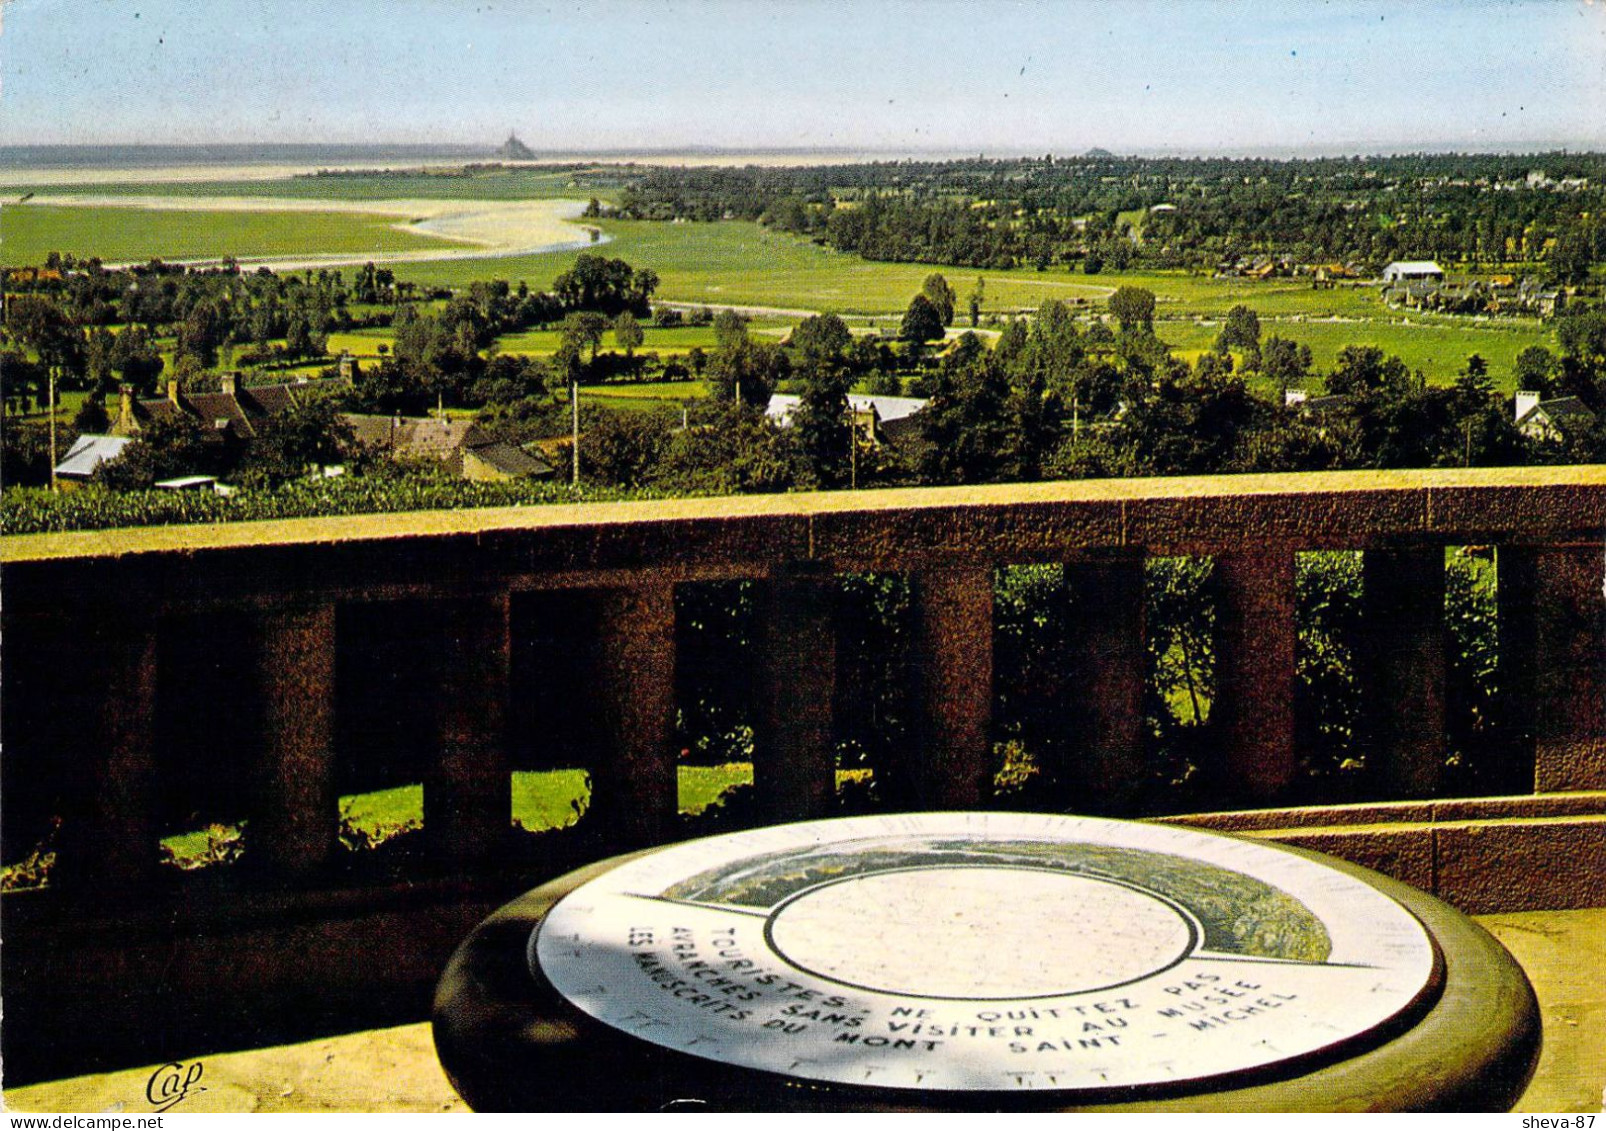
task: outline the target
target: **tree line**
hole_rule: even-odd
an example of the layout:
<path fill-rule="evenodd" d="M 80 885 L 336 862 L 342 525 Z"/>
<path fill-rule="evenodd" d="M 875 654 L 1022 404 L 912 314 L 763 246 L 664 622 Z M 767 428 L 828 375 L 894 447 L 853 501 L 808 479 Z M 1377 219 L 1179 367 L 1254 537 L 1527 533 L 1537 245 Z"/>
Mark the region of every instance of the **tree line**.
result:
<path fill-rule="evenodd" d="M 1606 156 L 1551 153 L 1525 156 L 1457 154 L 1298 160 L 1089 156 L 935 162 L 893 162 L 807 168 L 663 168 L 644 172 L 626 185 L 618 214 L 639 219 L 755 220 L 873 260 L 923 262 L 980 268 L 1063 267 L 1095 274 L 1107 268 L 1212 268 L 1221 262 L 1258 254 L 1287 256 L 1304 263 L 1353 262 L 1374 270 L 1393 259 L 1434 258 L 1468 266 L 1542 265 L 1551 282 L 1574 285 L 1587 281 L 1591 266 L 1606 260 Z"/>

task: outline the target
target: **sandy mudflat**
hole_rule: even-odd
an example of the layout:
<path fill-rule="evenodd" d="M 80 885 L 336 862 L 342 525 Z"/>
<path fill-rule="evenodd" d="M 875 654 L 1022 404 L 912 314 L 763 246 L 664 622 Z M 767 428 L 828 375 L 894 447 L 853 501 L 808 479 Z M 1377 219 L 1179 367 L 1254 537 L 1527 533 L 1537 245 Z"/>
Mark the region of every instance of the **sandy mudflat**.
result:
<path fill-rule="evenodd" d="M 587 205 L 574 200 L 491 201 L 453 200 L 411 200 L 351 201 L 237 197 L 124 196 L 91 194 L 67 196 L 42 195 L 33 197 L 29 204 L 74 207 L 106 207 L 201 212 L 334 212 L 396 217 L 395 229 L 476 246 L 396 252 L 313 256 L 240 258 L 240 264 L 294 270 L 367 263 L 400 263 L 453 258 L 494 258 L 584 247 L 606 242 L 606 237 L 592 238 L 593 230 L 574 223 Z"/>
<path fill-rule="evenodd" d="M 131 167 L 32 167 L 0 168 L 0 187 L 22 186 L 285 180 L 323 170 L 357 172 L 383 170 L 457 169 L 473 163 L 496 164 L 511 168 L 563 165 L 736 166 L 796 167 L 864 163 L 910 158 L 920 160 L 944 159 L 965 156 L 957 153 L 918 153 L 799 150 L 748 153 L 719 151 L 683 152 L 662 151 L 586 153 L 548 153 L 530 161 L 511 161 L 488 155 L 480 159 L 442 158 L 378 160 L 291 164 L 226 164 Z"/>

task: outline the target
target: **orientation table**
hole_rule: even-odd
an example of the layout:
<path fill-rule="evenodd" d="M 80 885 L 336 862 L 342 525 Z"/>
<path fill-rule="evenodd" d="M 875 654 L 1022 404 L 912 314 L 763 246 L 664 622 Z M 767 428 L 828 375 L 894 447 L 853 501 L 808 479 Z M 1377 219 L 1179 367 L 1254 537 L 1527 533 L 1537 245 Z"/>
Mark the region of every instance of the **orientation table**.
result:
<path fill-rule="evenodd" d="M 1523 1092 L 1540 1050 L 1538 1007 L 1523 972 L 1490 935 L 1441 901 L 1364 868 L 1287 846 L 1165 825 L 1034 813 L 944 812 L 809 821 L 684 842 L 588 866 L 522 896 L 486 920 L 456 952 L 438 987 L 433 1023 L 439 1058 L 457 1090 L 475 1110 L 969 1111 L 974 1110 L 1507 1110 Z"/>

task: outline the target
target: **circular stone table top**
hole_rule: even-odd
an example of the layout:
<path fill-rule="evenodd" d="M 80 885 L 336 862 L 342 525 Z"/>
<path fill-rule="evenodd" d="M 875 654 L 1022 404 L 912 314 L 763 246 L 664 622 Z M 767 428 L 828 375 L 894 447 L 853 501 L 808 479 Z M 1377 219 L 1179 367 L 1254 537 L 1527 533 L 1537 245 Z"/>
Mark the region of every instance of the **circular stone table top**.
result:
<path fill-rule="evenodd" d="M 1493 940 L 1441 903 L 1355 867 L 1269 844 L 1170 826 L 1074 817 L 1000 813 L 929 813 L 805 822 L 688 842 L 592 867 L 530 894 L 487 922 L 456 956 L 437 997 L 437 1045 L 452 1080 L 475 1107 L 653 1107 L 685 1101 L 743 1108 L 1091 1107 L 1123 1102 L 1208 1107 L 1207 1098 L 1273 1090 L 1273 1106 L 1431 1106 L 1458 1088 L 1439 1048 L 1431 1055 L 1446 1093 L 1399 1053 L 1471 1000 L 1461 982 L 1480 962 L 1485 1023 L 1471 1025 L 1491 1046 L 1472 1048 L 1464 1032 L 1448 1053 L 1476 1066 L 1465 1088 L 1525 1082 L 1537 1049 L 1537 1022 L 1526 980 Z M 1326 1074 L 1348 1100 L 1324 1099 L 1309 1084 Z M 1354 1077 L 1354 1066 L 1369 1061 L 1395 1083 Z"/>

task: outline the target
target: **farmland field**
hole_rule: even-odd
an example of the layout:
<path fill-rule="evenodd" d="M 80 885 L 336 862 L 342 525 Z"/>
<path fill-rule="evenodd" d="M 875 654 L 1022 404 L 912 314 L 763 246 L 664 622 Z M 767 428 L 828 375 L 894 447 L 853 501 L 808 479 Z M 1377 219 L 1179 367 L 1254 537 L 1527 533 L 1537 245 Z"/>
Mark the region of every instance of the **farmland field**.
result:
<path fill-rule="evenodd" d="M 0 215 L 0 254 L 8 265 L 43 263 L 51 251 L 83 257 L 97 257 L 108 263 L 147 260 L 154 257 L 172 260 L 293 255 L 414 252 L 460 246 L 453 241 L 412 234 L 392 227 L 408 217 L 328 212 L 169 211 L 140 208 L 22 205 L 7 205 Z"/>
<path fill-rule="evenodd" d="M 1275 335 L 1310 346 L 1316 371 L 1330 371 L 1340 350 L 1347 345 L 1373 345 L 1401 358 L 1411 370 L 1421 370 L 1430 384 L 1452 383 L 1470 354 L 1477 353 L 1490 363 L 1490 375 L 1501 391 L 1512 391 L 1512 369 L 1517 353 L 1534 344 L 1556 349 L 1551 331 L 1530 322 L 1513 328 L 1473 324 L 1454 325 L 1448 321 L 1399 323 L 1397 313 L 1388 312 L 1396 320 L 1359 322 L 1272 321 L 1261 317 L 1262 339 Z M 1187 322 L 1158 323 L 1156 333 L 1189 361 L 1212 346 L 1220 326 Z"/>
<path fill-rule="evenodd" d="M 1159 334 L 1190 359 L 1213 342 L 1219 320 L 1233 305 L 1246 304 L 1260 315 L 1263 329 L 1311 346 L 1318 370 L 1328 368 L 1344 344 L 1376 344 L 1439 384 L 1453 379 L 1471 352 L 1488 359 L 1496 384 L 1509 389 L 1512 361 L 1528 345 L 1556 346 L 1550 328 L 1531 321 L 1486 322 L 1389 310 L 1371 286 L 1315 290 L 1303 279 L 1222 279 L 1180 272 L 1134 272 L 1088 276 L 1060 270 L 988 271 L 866 261 L 754 223 L 733 221 L 708 224 L 604 221 L 610 241 L 594 250 L 659 273 L 658 299 L 679 303 L 770 308 L 774 313 L 754 320 L 755 333 L 777 336 L 804 311 L 834 311 L 852 316 L 859 327 L 895 333 L 902 311 L 930 273 L 941 269 L 962 297 L 980 276 L 987 281 L 983 318 L 1034 309 L 1051 297 L 1071 302 L 1087 313 L 1099 312 L 1115 286 L 1140 286 L 1156 292 Z M 40 262 L 50 249 L 117 260 L 329 253 L 375 254 L 443 247 L 446 243 L 391 229 L 388 219 L 368 213 L 178 212 L 29 205 L 7 209 L 0 221 L 7 263 Z M 267 196 L 289 184 L 311 197 L 319 186 L 362 200 L 403 192 L 419 197 L 432 181 L 443 199 L 506 175 L 508 199 L 543 187 L 574 193 L 567 174 L 508 172 L 463 179 L 443 176 L 341 177 L 228 184 Z M 458 285 L 492 277 L 546 288 L 581 252 L 569 250 L 492 258 L 419 260 L 397 267 L 402 276 L 420 283 Z M 644 351 L 670 354 L 715 344 L 709 327 L 648 327 Z M 506 353 L 546 355 L 558 348 L 555 330 L 506 335 L 498 345 Z M 331 347 L 371 356 L 388 333 L 336 336 Z"/>
<path fill-rule="evenodd" d="M 1307 281 L 1222 279 L 1176 272 L 1135 272 L 1089 276 L 1027 270 L 1000 272 L 864 261 L 752 223 L 676 224 L 613 221 L 601 225 L 614 238 L 604 253 L 656 271 L 660 277 L 659 296 L 670 301 L 847 312 L 869 315 L 883 332 L 895 332 L 901 312 L 932 270 L 942 270 L 962 296 L 980 275 L 987 281 L 984 314 L 1035 308 L 1047 299 L 1084 300 L 1090 309 L 1102 310 L 1105 298 L 1117 286 L 1139 286 L 1156 292 L 1159 335 L 1182 351 L 1208 348 L 1220 328 L 1212 324 L 1236 304 L 1247 304 L 1261 316 L 1263 337 L 1274 333 L 1311 346 L 1318 368 L 1329 367 L 1344 344 L 1377 344 L 1438 384 L 1452 379 L 1471 352 L 1487 358 L 1497 384 L 1507 382 L 1514 356 L 1529 345 L 1556 346 L 1551 330 L 1537 322 L 1475 323 L 1469 319 L 1408 315 L 1386 308 L 1374 288 L 1313 289 Z M 498 260 L 494 263 L 441 262 L 410 265 L 407 273 L 427 282 L 464 283 L 492 268 L 498 276 L 545 287 L 573 262 L 574 252 Z M 548 352 L 529 340 L 531 352 Z M 504 348 L 521 349 L 508 338 Z"/>
<path fill-rule="evenodd" d="M 683 354 L 694 348 L 712 351 L 718 343 L 712 326 L 684 326 L 664 328 L 643 322 L 644 340 L 637 353 Z M 561 329 L 551 328 L 504 335 L 497 340 L 500 353 L 542 356 L 551 355 L 559 349 L 562 339 Z M 787 332 L 793 320 L 765 318 L 750 320 L 749 330 L 757 338 L 780 338 Z M 603 350 L 617 350 L 611 331 L 604 334 L 602 346 Z"/>
<path fill-rule="evenodd" d="M 354 201 L 378 201 L 395 199 L 492 200 L 496 201 L 583 197 L 611 201 L 618 194 L 606 172 L 588 167 L 562 170 L 517 168 L 483 169 L 466 176 L 435 170 L 298 176 L 258 180 L 132 181 L 50 183 L 44 178 L 39 184 L 7 186 L 7 192 L 15 196 L 31 190 L 41 195 L 212 196 Z"/>

